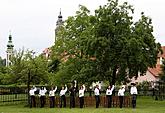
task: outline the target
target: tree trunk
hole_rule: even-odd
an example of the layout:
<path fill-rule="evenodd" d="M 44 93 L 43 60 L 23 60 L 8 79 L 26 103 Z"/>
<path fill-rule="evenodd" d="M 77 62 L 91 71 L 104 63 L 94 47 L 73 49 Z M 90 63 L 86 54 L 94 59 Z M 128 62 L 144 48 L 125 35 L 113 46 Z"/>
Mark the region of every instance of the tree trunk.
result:
<path fill-rule="evenodd" d="M 113 70 L 112 77 L 112 85 L 115 85 L 116 81 L 116 76 L 117 66 L 115 66 Z M 115 97 L 115 88 L 112 93 Z"/>
<path fill-rule="evenodd" d="M 29 93 L 30 89 L 30 71 L 29 69 L 28 76 L 27 86 L 28 90 L 27 94 L 28 96 L 28 107 L 30 104 L 30 97 Z"/>
<path fill-rule="evenodd" d="M 115 66 L 113 70 L 112 77 L 112 85 L 115 85 L 116 81 L 116 76 L 117 66 Z"/>

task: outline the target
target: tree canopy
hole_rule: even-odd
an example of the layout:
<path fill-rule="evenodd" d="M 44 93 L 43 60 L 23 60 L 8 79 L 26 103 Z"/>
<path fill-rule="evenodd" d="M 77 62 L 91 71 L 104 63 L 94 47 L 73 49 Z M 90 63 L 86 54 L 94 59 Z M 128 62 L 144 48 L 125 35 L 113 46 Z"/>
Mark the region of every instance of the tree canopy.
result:
<path fill-rule="evenodd" d="M 12 59 L 12 65 L 8 67 L 3 66 L 3 62 L 4 62 L 2 58 L 0 58 L 0 84 L 26 84 L 28 81 L 28 84 L 48 84 L 52 85 L 57 84 L 63 84 L 76 80 L 81 83 L 91 83 L 97 81 L 107 81 L 112 84 L 125 82 L 129 82 L 132 77 L 136 77 L 139 75 L 144 75 L 149 67 L 155 67 L 157 60 L 157 56 L 161 49 L 161 45 L 155 42 L 155 37 L 153 36 L 153 32 L 152 19 L 148 17 L 142 12 L 139 20 L 135 21 L 133 18 L 134 10 L 133 6 L 129 5 L 127 2 L 121 3 L 117 0 L 108 0 L 106 5 L 101 6 L 92 13 L 88 9 L 87 7 L 80 5 L 78 10 L 74 16 L 70 16 L 56 31 L 56 40 L 54 46 L 51 47 L 51 59 L 45 59 L 42 55 L 36 56 L 33 51 L 27 51 L 21 50 L 15 53 Z"/>
<path fill-rule="evenodd" d="M 48 76 L 49 76 L 48 69 L 48 63 L 46 59 L 41 56 L 35 56 L 34 52 L 32 51 L 26 50 L 28 51 L 20 50 L 18 52 L 17 50 L 11 60 L 12 63 L 13 64 L 8 67 L 3 67 L 3 69 L 4 71 L 0 71 L 1 73 L 3 72 L 2 77 L 3 75 L 3 79 L 1 84 L 11 84 L 26 85 L 28 81 L 32 84 L 48 84 L 49 79 Z M 28 74 L 31 77 L 29 78 L 28 79 Z"/>
<path fill-rule="evenodd" d="M 107 4 L 96 9 L 93 15 L 90 12 L 85 6 L 79 5 L 79 11 L 77 11 L 75 16 L 69 17 L 65 22 L 62 29 L 58 33 L 55 44 L 52 48 L 52 55 L 56 56 L 63 61 L 60 66 L 60 68 L 56 75 L 62 81 L 66 79 L 66 81 L 70 81 L 75 79 L 81 82 L 103 81 L 107 80 L 114 85 L 116 82 L 127 82 L 130 78 L 139 76 L 137 74 L 143 75 L 147 71 L 148 67 L 154 67 L 157 59 L 157 55 L 160 50 L 160 44 L 155 42 L 155 37 L 154 39 L 153 32 L 152 19 L 144 15 L 143 11 L 139 20 L 134 23 L 133 18 L 134 8 L 126 2 L 119 4 L 118 0 L 108 0 Z"/>

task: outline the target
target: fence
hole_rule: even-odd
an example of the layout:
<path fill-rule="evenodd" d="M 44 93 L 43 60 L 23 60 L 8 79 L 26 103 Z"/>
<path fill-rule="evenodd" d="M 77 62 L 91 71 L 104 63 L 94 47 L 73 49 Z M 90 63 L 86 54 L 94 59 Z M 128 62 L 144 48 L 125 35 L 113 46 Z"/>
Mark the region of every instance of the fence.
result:
<path fill-rule="evenodd" d="M 156 85 L 154 89 L 155 95 L 155 100 L 165 100 L 165 82 L 159 81 L 158 82 L 157 80 Z"/>
<path fill-rule="evenodd" d="M 26 87 L 0 87 L 0 105 L 12 104 L 16 104 L 23 103 L 26 105 L 28 102 L 28 92 Z M 95 104 L 95 100 L 94 96 L 93 91 L 87 91 L 85 94 L 85 107 L 92 106 L 96 105 Z M 107 105 L 106 100 L 105 93 L 104 91 L 102 92 L 100 97 L 101 101 L 100 105 L 103 107 L 105 107 Z M 127 107 L 131 106 L 130 105 L 130 100 L 131 100 L 129 96 L 125 96 L 124 102 L 124 106 Z M 117 107 L 119 102 L 118 97 L 114 96 L 112 101 L 112 105 L 113 107 Z M 58 92 L 60 91 L 57 91 L 56 96 L 56 106 L 59 106 L 59 94 Z M 36 93 L 36 100 L 37 106 L 41 105 L 40 104 L 38 95 Z M 67 103 L 69 106 L 69 95 L 68 91 L 66 95 Z M 49 103 L 49 99 L 48 94 L 46 95 L 47 99 L 46 97 L 47 102 L 46 102 L 48 107 Z M 79 104 L 79 100 L 77 95 L 76 97 L 76 103 L 77 107 Z M 35 92 L 37 93 L 39 92 Z"/>
<path fill-rule="evenodd" d="M 95 101 L 95 97 L 93 96 L 85 96 L 84 101 L 84 107 L 94 107 L 96 103 Z M 123 105 L 123 107 L 131 107 L 131 97 L 129 96 L 124 96 Z M 119 100 L 118 96 L 112 96 L 112 107 L 119 107 Z M 107 101 L 106 96 L 100 96 L 100 107 L 107 107 Z M 60 107 L 60 97 L 58 96 L 56 96 L 55 101 L 55 107 Z M 40 100 L 38 96 L 34 97 L 36 98 L 36 107 L 40 107 Z M 75 97 L 75 106 L 78 107 L 79 107 L 79 98 L 77 97 Z M 66 97 L 66 106 L 69 107 L 70 103 L 69 97 Z M 49 107 L 49 98 L 50 97 L 46 96 L 46 105 L 44 106 Z"/>
<path fill-rule="evenodd" d="M 11 104 L 17 104 L 23 102 L 27 102 L 28 99 L 27 90 L 25 87 L 2 87 L 1 85 L 0 90 L 0 105 Z"/>

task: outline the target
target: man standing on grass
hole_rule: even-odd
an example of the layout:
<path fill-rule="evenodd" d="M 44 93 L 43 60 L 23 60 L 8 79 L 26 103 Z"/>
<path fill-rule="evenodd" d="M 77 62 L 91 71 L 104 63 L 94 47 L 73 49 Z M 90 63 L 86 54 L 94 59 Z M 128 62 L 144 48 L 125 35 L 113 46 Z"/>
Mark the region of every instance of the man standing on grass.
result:
<path fill-rule="evenodd" d="M 123 105 L 124 96 L 125 88 L 125 86 L 123 84 L 122 86 L 119 90 L 118 93 L 120 105 L 119 105 L 121 109 Z"/>
<path fill-rule="evenodd" d="M 76 81 L 75 81 L 71 84 L 71 88 L 69 89 L 70 95 L 70 108 L 75 108 L 75 102 L 76 88 Z"/>
<path fill-rule="evenodd" d="M 47 91 L 45 87 L 41 87 L 40 91 L 39 92 L 40 100 L 41 106 L 39 107 L 43 108 L 46 102 L 46 98 L 45 95 Z"/>
<path fill-rule="evenodd" d="M 137 92 L 136 84 L 135 83 L 131 83 L 132 87 L 131 86 L 130 92 L 132 96 L 132 107 L 135 108 L 136 108 L 136 104 Z"/>
<path fill-rule="evenodd" d="M 57 85 L 54 90 L 53 86 L 49 92 L 50 105 L 50 108 L 54 108 L 55 106 L 55 93 L 57 89 Z"/>
<path fill-rule="evenodd" d="M 80 108 L 83 108 L 84 104 L 84 95 L 85 89 L 85 85 L 84 84 L 80 86 L 79 92 L 79 96 Z"/>
<path fill-rule="evenodd" d="M 94 90 L 95 97 L 96 103 L 96 108 L 98 108 L 100 103 L 100 95 L 99 97 L 100 93 L 100 89 L 98 85 L 97 84 Z"/>
<path fill-rule="evenodd" d="M 36 107 L 35 95 L 35 91 L 38 89 L 34 86 L 30 89 L 29 93 L 30 95 L 30 108 L 31 108 L 33 107 L 31 106 Z"/>
<path fill-rule="evenodd" d="M 63 107 L 66 107 L 66 96 L 65 95 L 67 91 L 67 85 L 64 86 L 66 87 L 62 86 L 62 88 L 60 92 L 60 108 L 62 108 L 62 102 L 63 104 L 64 102 Z"/>
<path fill-rule="evenodd" d="M 108 108 L 111 108 L 112 104 L 112 93 L 114 89 L 114 85 L 110 86 L 112 85 L 109 85 L 106 91 L 106 96 L 107 100 Z"/>

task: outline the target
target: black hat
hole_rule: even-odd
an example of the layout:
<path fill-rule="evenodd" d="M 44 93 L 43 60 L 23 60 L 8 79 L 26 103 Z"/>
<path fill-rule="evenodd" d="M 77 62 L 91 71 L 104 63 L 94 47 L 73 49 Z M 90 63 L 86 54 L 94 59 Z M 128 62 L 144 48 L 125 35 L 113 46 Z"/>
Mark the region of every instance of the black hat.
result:
<path fill-rule="evenodd" d="M 131 85 L 135 86 L 136 84 L 135 83 L 131 83 Z"/>

